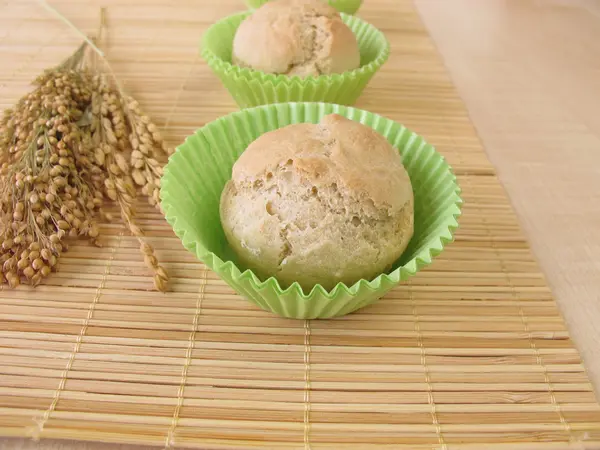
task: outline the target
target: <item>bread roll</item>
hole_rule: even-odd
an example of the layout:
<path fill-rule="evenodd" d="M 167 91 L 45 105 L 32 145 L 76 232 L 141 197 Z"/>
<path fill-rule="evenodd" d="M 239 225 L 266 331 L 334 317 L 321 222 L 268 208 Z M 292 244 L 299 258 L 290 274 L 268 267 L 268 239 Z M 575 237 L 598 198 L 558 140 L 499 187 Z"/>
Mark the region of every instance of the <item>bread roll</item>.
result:
<path fill-rule="evenodd" d="M 276 0 L 265 4 L 244 20 L 237 30 L 233 44 L 233 62 L 238 65 L 269 73 L 305 76 L 317 76 L 323 74 L 340 73 L 358 68 L 360 64 L 360 54 L 356 38 L 350 29 L 343 23 L 337 10 L 321 0 Z"/>
<path fill-rule="evenodd" d="M 297 280 L 306 291 L 318 283 L 329 290 L 339 282 L 351 285 L 362 278 L 371 279 L 388 270 L 404 251 L 413 234 L 414 215 L 412 186 L 399 154 L 384 137 L 368 127 L 337 115 L 328 115 L 318 124 L 294 124 L 262 135 L 249 146 L 234 165 L 231 180 L 227 183 L 221 196 L 220 211 L 222 224 L 227 240 L 242 264 L 264 278 L 274 275 L 284 287 Z"/>

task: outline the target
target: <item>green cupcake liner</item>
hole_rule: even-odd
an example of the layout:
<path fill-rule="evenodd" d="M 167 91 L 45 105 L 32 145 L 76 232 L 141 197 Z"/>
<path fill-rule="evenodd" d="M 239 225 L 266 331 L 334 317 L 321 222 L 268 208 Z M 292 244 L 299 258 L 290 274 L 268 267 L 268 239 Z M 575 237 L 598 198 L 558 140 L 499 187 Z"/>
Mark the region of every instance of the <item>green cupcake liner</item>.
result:
<path fill-rule="evenodd" d="M 361 56 L 361 67 L 345 73 L 302 78 L 298 76 L 276 75 L 237 66 L 231 63 L 232 53 L 232 45 L 236 30 L 244 19 L 251 13 L 245 12 L 226 17 L 212 25 L 203 36 L 201 53 L 206 62 L 228 90 L 240 108 L 244 108 L 273 103 L 294 102 L 325 102 L 346 105 L 353 105 L 371 79 L 389 57 L 390 45 L 384 34 L 372 25 L 358 18 L 345 14 L 341 14 L 343 20 L 351 29 L 357 38 Z"/>
<path fill-rule="evenodd" d="M 362 0 L 328 0 L 328 3 L 336 8 L 340 12 L 348 14 L 355 14 L 358 10 L 362 4 Z M 249 8 L 256 9 L 271 0 L 246 0 L 246 4 Z"/>
<path fill-rule="evenodd" d="M 206 125 L 185 141 L 171 157 L 166 167 L 161 186 L 162 207 L 168 221 L 185 246 L 240 294 L 264 309 L 284 317 L 300 319 L 328 318 L 347 314 L 372 303 L 432 261 L 453 238 L 453 232 L 458 226 L 457 219 L 460 214 L 460 190 L 451 169 L 442 156 L 419 136 L 394 121 L 372 113 L 350 107 L 320 103 L 290 103 L 263 106 L 232 113 Z M 336 113 L 371 127 L 384 136 L 401 153 L 412 183 L 415 196 L 415 233 L 406 250 L 390 271 L 370 280 L 361 280 L 351 286 L 340 283 L 329 292 L 317 284 L 308 293 L 296 282 L 284 290 L 274 277 L 262 281 L 251 271 L 238 266 L 221 227 L 219 211 L 220 195 L 225 184 L 230 178 L 233 164 L 250 143 L 266 132 L 294 123 L 318 123 L 321 117 L 331 113 Z"/>

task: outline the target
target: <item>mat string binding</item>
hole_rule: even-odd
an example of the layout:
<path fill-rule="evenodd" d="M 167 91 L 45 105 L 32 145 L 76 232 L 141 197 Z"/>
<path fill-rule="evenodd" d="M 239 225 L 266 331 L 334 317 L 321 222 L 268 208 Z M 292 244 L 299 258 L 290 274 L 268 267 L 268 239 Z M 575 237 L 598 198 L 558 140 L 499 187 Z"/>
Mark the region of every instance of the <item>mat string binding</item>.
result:
<path fill-rule="evenodd" d="M 195 342 L 196 333 L 198 329 L 199 321 L 202 311 L 202 304 L 205 297 L 205 293 L 207 281 L 208 269 L 205 265 L 203 270 L 197 297 L 192 327 L 188 340 L 185 363 L 182 369 L 181 380 L 178 390 L 177 397 L 177 403 L 173 415 L 170 427 L 166 437 L 164 448 L 167 449 L 173 448 L 175 444 L 175 431 L 178 423 L 180 411 L 184 401 L 184 393 L 187 380 L 187 375 L 189 367 L 191 363 Z"/>
<path fill-rule="evenodd" d="M 442 450 L 447 450 L 447 445 L 444 439 L 440 423 L 438 419 L 436 406 L 433 395 L 433 388 L 431 382 L 429 370 L 426 360 L 426 354 L 425 347 L 423 343 L 422 335 L 420 327 L 420 319 L 417 311 L 416 302 L 413 295 L 412 286 L 409 280 L 409 297 L 412 307 L 412 312 L 415 320 L 414 323 L 414 329 L 417 335 L 417 339 L 420 351 L 420 357 L 424 372 L 427 388 L 428 402 L 431 408 L 431 415 L 433 424 L 435 427 L 437 437 Z"/>
<path fill-rule="evenodd" d="M 310 374 L 310 358 L 311 352 L 310 337 L 311 335 L 310 320 L 304 320 L 304 327 L 305 332 L 304 337 L 304 364 L 305 368 L 304 377 L 305 384 L 304 393 L 304 446 L 305 450 L 311 450 L 310 439 L 310 411 L 311 407 L 310 402 L 310 391 L 311 387 Z"/>
<path fill-rule="evenodd" d="M 104 270 L 103 276 L 95 292 L 95 295 L 88 309 L 86 317 L 78 335 L 72 352 L 64 369 L 58 386 L 53 395 L 52 401 L 50 405 L 43 414 L 41 418 L 33 417 L 34 425 L 30 428 L 29 432 L 34 442 L 39 440 L 46 424 L 55 410 L 67 381 L 69 372 L 71 369 L 76 356 L 80 349 L 82 341 L 88 329 L 89 323 L 93 316 L 95 308 L 100 298 L 108 277 L 116 253 L 121 246 L 123 235 L 123 229 L 118 236 L 117 244 L 112 248 L 111 253 Z"/>

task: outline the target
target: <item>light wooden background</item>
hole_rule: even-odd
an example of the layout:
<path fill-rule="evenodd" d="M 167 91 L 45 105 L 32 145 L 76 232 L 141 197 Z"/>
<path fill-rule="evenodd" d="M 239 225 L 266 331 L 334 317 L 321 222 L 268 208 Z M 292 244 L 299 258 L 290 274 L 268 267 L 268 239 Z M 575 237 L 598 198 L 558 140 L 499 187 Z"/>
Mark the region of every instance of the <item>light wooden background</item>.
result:
<path fill-rule="evenodd" d="M 600 388 L 600 0 L 415 0 L 426 26 L 430 31 L 465 102 L 490 158 L 495 165 L 531 242 L 534 251 L 547 277 L 598 392 Z M 129 450 L 135 447 L 127 446 L 46 441 L 38 444 L 24 440 L 0 440 L 0 449 L 31 450 Z"/>

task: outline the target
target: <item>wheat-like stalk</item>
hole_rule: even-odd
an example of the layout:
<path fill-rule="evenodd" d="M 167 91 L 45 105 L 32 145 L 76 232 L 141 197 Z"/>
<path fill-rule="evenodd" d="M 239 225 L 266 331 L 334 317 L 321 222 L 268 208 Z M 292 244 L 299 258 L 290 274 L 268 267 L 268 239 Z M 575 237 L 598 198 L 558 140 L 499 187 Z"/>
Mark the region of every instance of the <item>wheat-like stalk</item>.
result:
<path fill-rule="evenodd" d="M 40 75 L 34 82 L 34 89 L 18 101 L 14 108 L 6 110 L 0 121 L 0 262 L 2 269 L 0 280 L 14 287 L 25 281 L 35 285 L 57 268 L 61 254 L 68 249 L 67 238 L 86 237 L 99 246 L 98 218 L 111 219 L 101 208 L 108 199 L 119 206 L 122 219 L 130 231 L 140 242 L 140 250 L 147 265 L 153 272 L 155 287 L 162 291 L 166 290 L 168 276 L 136 220 L 135 201 L 138 195 L 146 196 L 151 205 L 159 207 L 159 192 L 163 161 L 169 152 L 152 120 L 143 113 L 138 102 L 124 92 L 103 54 L 92 39 L 84 36 L 84 43 L 64 62 Z M 45 2 L 39 1 L 79 32 L 71 23 Z M 103 65 L 87 54 L 90 48 L 104 61 Z"/>

